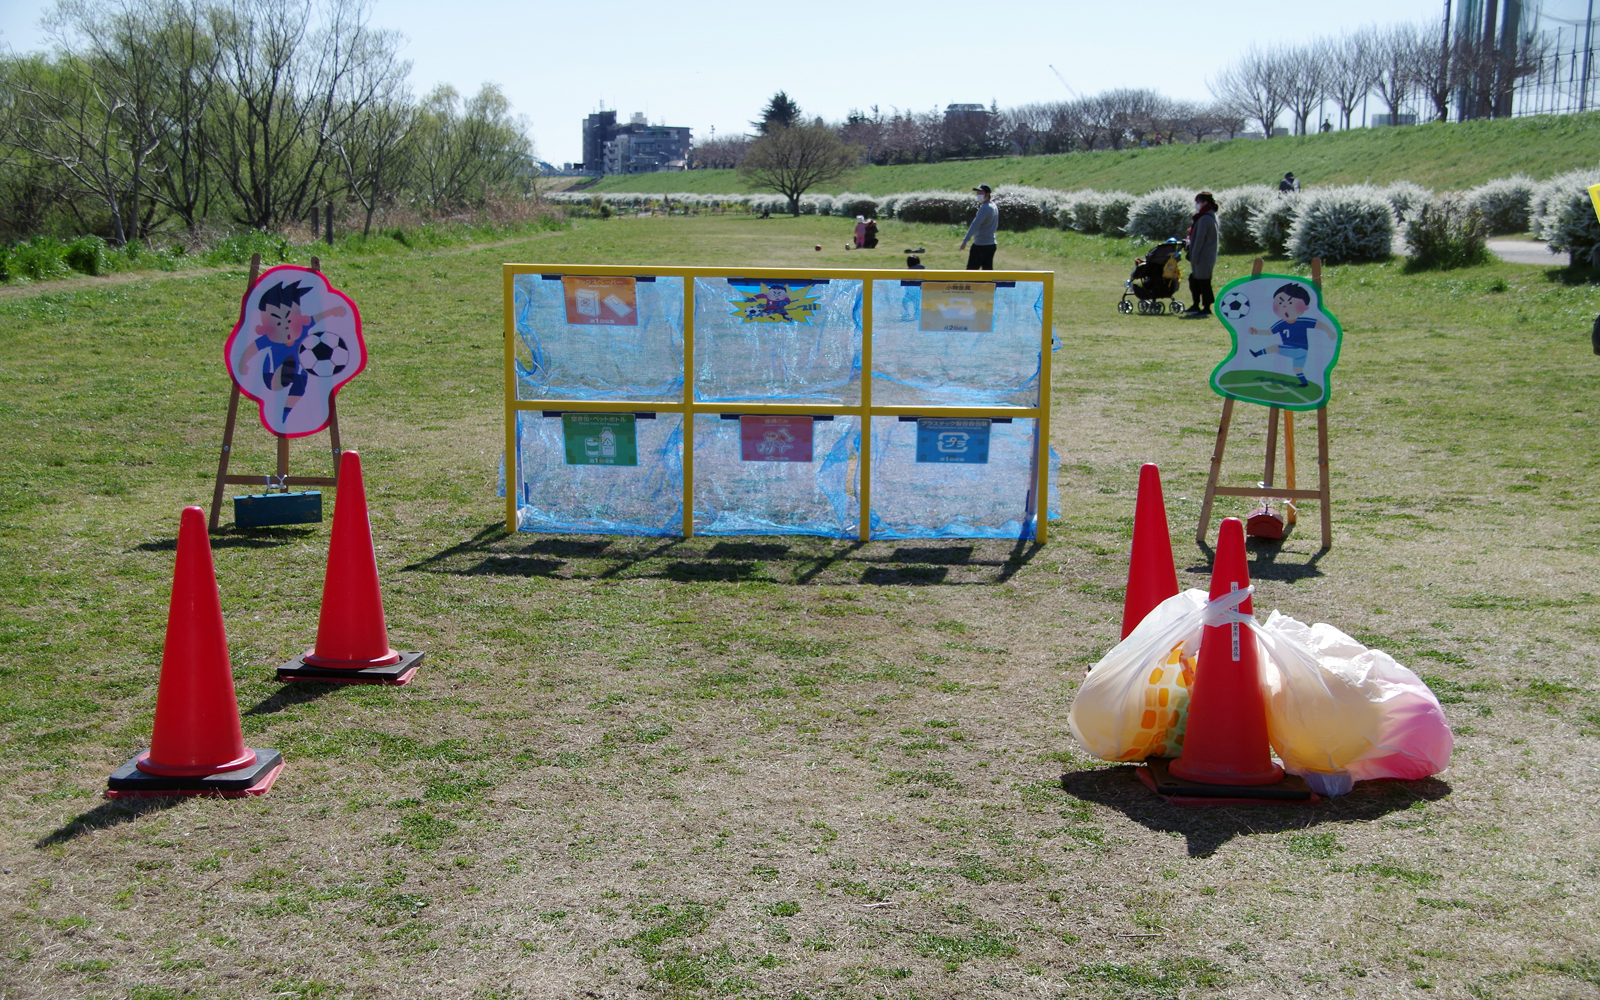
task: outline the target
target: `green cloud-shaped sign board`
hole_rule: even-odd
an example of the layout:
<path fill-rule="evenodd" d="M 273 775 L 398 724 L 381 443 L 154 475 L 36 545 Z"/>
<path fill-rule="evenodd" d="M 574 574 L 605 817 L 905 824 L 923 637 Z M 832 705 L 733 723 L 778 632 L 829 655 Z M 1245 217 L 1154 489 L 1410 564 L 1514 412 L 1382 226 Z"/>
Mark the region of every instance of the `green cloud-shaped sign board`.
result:
<path fill-rule="evenodd" d="M 1217 296 L 1214 311 L 1231 335 L 1232 350 L 1210 375 L 1213 390 L 1226 398 L 1304 412 L 1322 408 L 1331 396 L 1331 373 L 1339 357 L 1343 331 L 1336 317 L 1324 307 L 1319 287 L 1306 279 L 1289 275 L 1263 274 L 1230 281 Z"/>

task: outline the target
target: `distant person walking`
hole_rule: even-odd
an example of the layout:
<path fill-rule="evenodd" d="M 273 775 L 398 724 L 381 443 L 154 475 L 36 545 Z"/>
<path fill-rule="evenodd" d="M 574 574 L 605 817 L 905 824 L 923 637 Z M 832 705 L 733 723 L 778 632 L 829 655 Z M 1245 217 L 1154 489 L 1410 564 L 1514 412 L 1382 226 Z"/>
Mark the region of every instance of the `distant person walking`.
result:
<path fill-rule="evenodd" d="M 1281 193 L 1297 193 L 1300 189 L 1300 183 L 1292 172 L 1287 172 L 1284 177 L 1280 182 L 1278 188 Z"/>
<path fill-rule="evenodd" d="M 966 268 L 970 270 L 993 270 L 995 253 L 997 248 L 995 235 L 998 227 L 998 210 L 992 201 L 992 188 L 987 184 L 982 184 L 972 190 L 979 193 L 980 199 L 976 214 L 958 249 L 967 249 L 968 243 L 972 244 Z"/>
<path fill-rule="evenodd" d="M 1203 318 L 1210 315 L 1215 296 L 1212 285 L 1213 273 L 1218 253 L 1219 231 L 1216 214 L 1219 206 L 1211 192 L 1204 190 L 1195 196 L 1195 211 L 1188 234 L 1187 244 L 1191 270 L 1189 284 L 1192 301 L 1190 307 L 1180 318 L 1189 319 Z"/>

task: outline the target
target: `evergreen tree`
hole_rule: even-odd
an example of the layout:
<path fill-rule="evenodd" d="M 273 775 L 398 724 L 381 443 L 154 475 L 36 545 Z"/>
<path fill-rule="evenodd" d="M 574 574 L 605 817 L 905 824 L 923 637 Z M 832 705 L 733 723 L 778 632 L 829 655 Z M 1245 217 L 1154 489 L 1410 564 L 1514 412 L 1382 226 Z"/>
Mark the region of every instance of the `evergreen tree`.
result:
<path fill-rule="evenodd" d="M 790 98 L 785 92 L 780 90 L 773 95 L 764 109 L 760 120 L 751 123 L 761 135 L 766 135 L 776 129 L 793 127 L 799 123 L 801 113 L 799 105 Z"/>

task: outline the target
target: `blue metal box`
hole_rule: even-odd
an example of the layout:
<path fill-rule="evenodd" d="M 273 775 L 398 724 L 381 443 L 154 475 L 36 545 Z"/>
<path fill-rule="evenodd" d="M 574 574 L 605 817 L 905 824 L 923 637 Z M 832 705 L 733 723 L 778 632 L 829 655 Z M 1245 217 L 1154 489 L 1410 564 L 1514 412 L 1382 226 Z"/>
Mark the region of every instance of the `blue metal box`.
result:
<path fill-rule="evenodd" d="M 242 496 L 234 497 L 235 525 L 239 527 L 261 527 L 292 524 L 316 523 L 322 521 L 322 491 L 304 491 Z"/>

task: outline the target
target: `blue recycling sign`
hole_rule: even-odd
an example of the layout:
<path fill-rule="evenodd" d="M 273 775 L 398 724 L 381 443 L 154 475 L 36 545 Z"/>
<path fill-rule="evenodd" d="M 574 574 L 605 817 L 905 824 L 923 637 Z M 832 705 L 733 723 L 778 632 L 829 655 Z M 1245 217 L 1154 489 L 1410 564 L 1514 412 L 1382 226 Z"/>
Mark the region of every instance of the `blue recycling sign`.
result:
<path fill-rule="evenodd" d="M 988 464 L 991 421 L 987 418 L 920 418 L 917 424 L 917 463 Z"/>

